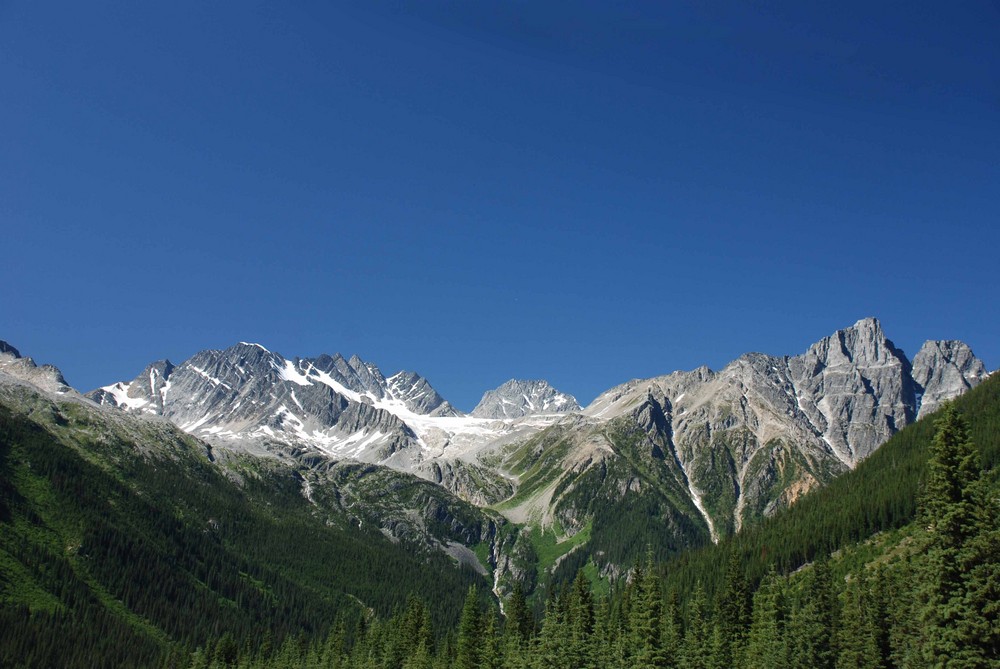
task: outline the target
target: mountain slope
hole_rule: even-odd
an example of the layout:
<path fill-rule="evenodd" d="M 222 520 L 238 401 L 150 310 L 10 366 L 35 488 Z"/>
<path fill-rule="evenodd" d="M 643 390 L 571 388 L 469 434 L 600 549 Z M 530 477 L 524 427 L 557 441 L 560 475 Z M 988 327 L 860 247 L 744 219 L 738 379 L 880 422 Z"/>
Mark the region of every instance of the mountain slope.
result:
<path fill-rule="evenodd" d="M 703 514 L 718 537 L 738 530 L 749 521 L 793 503 L 805 492 L 817 488 L 858 464 L 918 414 L 918 385 L 911 375 L 911 365 L 904 355 L 887 339 L 876 319 L 865 319 L 814 344 L 803 355 L 782 358 L 753 353 L 742 356 L 718 372 L 704 368 L 625 384 L 600 395 L 583 413 L 598 419 L 632 414 L 652 400 L 664 410 L 671 449 L 688 480 L 690 496 L 704 509 Z M 934 403 L 957 395 L 982 380 L 981 365 L 964 346 L 929 344 L 923 349 L 934 348 L 940 355 L 921 357 L 921 372 L 930 380 Z M 952 380 L 941 383 L 930 369 L 947 370 Z"/>
<path fill-rule="evenodd" d="M 823 555 L 883 533 L 902 528 L 914 521 L 926 471 L 929 449 L 936 430 L 936 414 L 931 413 L 899 432 L 855 469 L 832 481 L 826 486 L 804 496 L 794 506 L 749 527 L 719 544 L 682 556 L 664 566 L 669 585 L 681 592 L 690 592 L 698 579 L 710 593 L 717 588 L 731 555 L 735 553 L 753 581 L 761 579 L 772 564 L 786 574 Z M 954 406 L 969 425 L 971 439 L 978 447 L 986 478 L 994 488 L 1000 485 L 1000 376 L 994 375 L 954 401 Z"/>
<path fill-rule="evenodd" d="M 584 410 L 553 411 L 575 407 L 575 401 L 543 382 L 510 382 L 486 395 L 473 416 L 461 416 L 418 375 L 404 372 L 385 378 L 374 364 L 338 355 L 289 360 L 256 344 L 241 343 L 223 351 L 203 351 L 177 366 L 165 361 L 152 364 L 132 382 L 112 385 L 89 394 L 96 401 L 128 412 L 161 416 L 211 443 L 218 451 L 264 455 L 294 467 L 315 490 L 340 479 L 325 472 L 348 471 L 357 462 L 383 465 L 399 472 L 415 474 L 480 507 L 493 507 L 507 519 L 480 510 L 479 535 L 491 537 L 504 522 L 535 528 L 517 537 L 536 536 L 555 545 L 537 549 L 536 578 L 543 580 L 581 565 L 609 575 L 632 563 L 650 535 L 663 556 L 730 535 L 774 513 L 853 468 L 920 413 L 982 381 L 983 364 L 961 342 L 928 342 L 913 363 L 888 339 L 876 319 L 864 319 L 817 342 L 800 356 L 778 357 L 750 352 L 716 372 L 706 367 L 625 383 L 602 394 Z M 531 556 L 510 565 L 499 554 L 492 556 L 496 588 L 531 578 Z M 416 536 L 415 524 L 403 522 L 407 504 L 424 504 L 412 497 L 395 500 L 393 518 L 380 521 L 384 530 Z M 450 542 L 470 548 L 467 533 L 464 539 L 425 540 L 426 547 L 449 551 Z M 359 469 L 378 473 L 368 480 L 391 480 L 388 471 Z M 372 486 L 349 484 L 374 496 Z M 446 495 L 447 505 L 456 509 L 457 500 Z"/>
<path fill-rule="evenodd" d="M 579 411 L 581 407 L 573 396 L 560 392 L 543 380 L 520 380 L 512 379 L 499 387 L 484 394 L 481 400 L 471 413 L 475 418 L 506 419 L 546 413 Z"/>
<path fill-rule="evenodd" d="M 277 461 L 221 452 L 193 439 L 162 419 L 136 417 L 101 409 L 79 399 L 60 400 L 24 384 L 4 382 L 0 386 L 0 566 L 0 648 L 14 655 L 0 657 L 3 666 L 154 666 L 172 652 L 185 652 L 226 631 L 240 643 L 260 643 L 262 628 L 276 641 L 289 633 L 323 634 L 339 616 L 356 617 L 370 608 L 385 616 L 411 593 L 442 604 L 441 616 L 455 620 L 468 584 L 489 590 L 483 567 L 459 569 L 455 559 L 438 550 L 420 548 L 427 542 L 423 529 L 413 542 L 400 532 L 388 538 L 382 526 L 358 521 L 375 517 L 376 500 L 327 485 L 322 494 L 333 499 L 353 498 L 364 515 L 350 513 L 351 503 L 329 504 L 305 494 L 302 475 Z M 446 498 L 432 509 L 441 527 L 429 529 L 436 541 L 448 542 L 456 531 L 481 542 L 483 517 L 474 508 L 454 512 Z M 428 502 L 444 490 L 409 476 L 410 485 L 429 487 Z"/>

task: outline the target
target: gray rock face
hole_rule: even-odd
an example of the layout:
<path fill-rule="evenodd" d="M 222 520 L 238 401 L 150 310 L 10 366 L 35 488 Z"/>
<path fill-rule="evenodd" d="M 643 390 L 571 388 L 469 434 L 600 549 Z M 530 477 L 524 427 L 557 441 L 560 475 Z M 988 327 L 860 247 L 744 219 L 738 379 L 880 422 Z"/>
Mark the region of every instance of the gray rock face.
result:
<path fill-rule="evenodd" d="M 927 341 L 914 358 L 912 373 L 917 393 L 918 419 L 933 412 L 945 402 L 956 397 L 979 383 L 987 377 L 987 371 L 982 361 L 975 357 L 970 348 L 961 341 L 951 340 Z"/>
<path fill-rule="evenodd" d="M 672 456 L 683 471 L 689 493 L 716 536 L 738 530 L 747 519 L 771 513 L 864 459 L 895 433 L 914 420 L 929 401 L 956 396 L 985 376 L 982 365 L 962 343 L 927 344 L 912 365 L 885 335 L 876 319 L 865 319 L 818 342 L 801 355 L 781 358 L 757 353 L 746 354 L 716 373 L 704 368 L 646 380 L 636 380 L 605 392 L 584 411 L 586 415 L 605 420 L 623 416 L 666 444 L 668 462 Z M 666 426 L 654 426 L 647 416 L 651 401 L 663 409 Z M 924 393 L 924 405 L 918 405 L 919 394 Z"/>
<path fill-rule="evenodd" d="M 409 410 L 418 414 L 436 416 L 457 416 L 462 415 L 436 392 L 424 378 L 413 372 L 403 371 L 394 375 L 387 380 L 388 391 L 389 395 L 402 401 Z"/>
<path fill-rule="evenodd" d="M 152 363 L 130 383 L 119 382 L 110 386 L 92 391 L 86 395 L 101 405 L 111 406 L 127 410 L 140 410 L 144 413 L 164 415 L 164 394 L 168 384 L 167 380 L 175 368 L 168 359 Z"/>
<path fill-rule="evenodd" d="M 11 356 L 14 358 L 20 358 L 21 356 L 17 349 L 12 346 L 4 341 L 0 340 L 0 354 L 3 354 Z"/>
<path fill-rule="evenodd" d="M 548 413 L 577 411 L 581 408 L 574 397 L 558 391 L 543 380 L 516 380 L 512 379 L 494 390 L 486 392 L 479 403 L 471 413 L 475 418 L 508 419 Z"/>
<path fill-rule="evenodd" d="M 31 384 L 48 393 L 65 394 L 72 391 L 59 369 L 51 365 L 37 365 L 32 358 L 21 357 L 18 350 L 6 342 L 0 340 L 0 372 L 18 381 Z"/>
<path fill-rule="evenodd" d="M 387 380 L 376 366 L 355 357 L 321 355 L 313 359 L 287 359 L 257 344 L 241 343 L 223 351 L 205 350 L 175 367 L 168 360 L 152 364 L 130 383 L 118 383 L 87 393 L 96 402 L 129 411 L 161 415 L 196 436 L 230 444 L 244 440 L 307 445 L 336 456 L 371 461 L 383 461 L 399 451 L 419 446 L 417 437 L 407 424 L 389 409 L 396 405 L 418 414 L 449 415 L 457 414 L 419 374 L 401 373 Z"/>
<path fill-rule="evenodd" d="M 916 415 L 915 391 L 909 361 L 885 336 L 877 320 L 870 318 L 860 321 L 851 328 L 839 331 L 815 344 L 804 354 L 789 360 L 788 367 L 801 411 L 839 460 L 852 467 L 909 422 L 913 421 Z"/>

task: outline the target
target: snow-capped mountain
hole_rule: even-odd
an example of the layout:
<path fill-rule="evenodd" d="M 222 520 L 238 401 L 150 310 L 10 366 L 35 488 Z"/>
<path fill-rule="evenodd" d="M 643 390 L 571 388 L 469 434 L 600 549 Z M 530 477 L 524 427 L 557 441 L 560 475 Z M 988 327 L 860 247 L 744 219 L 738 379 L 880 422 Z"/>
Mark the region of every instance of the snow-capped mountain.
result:
<path fill-rule="evenodd" d="M 573 396 L 559 392 L 544 381 L 510 381 L 486 394 L 470 416 L 459 413 L 416 373 L 401 372 L 386 378 L 374 364 L 340 355 L 287 359 L 257 344 L 241 343 L 223 351 L 202 351 L 176 367 L 165 360 L 152 364 L 131 382 L 113 384 L 87 394 L 95 401 L 130 411 L 163 416 L 194 435 L 232 449 L 260 452 L 289 448 L 384 465 L 421 475 L 479 503 L 499 503 L 520 484 L 509 454 L 523 444 L 536 444 L 520 461 L 544 458 L 548 445 L 559 445 L 563 465 L 552 470 L 553 477 L 581 471 L 618 456 L 619 446 L 608 441 L 609 425 L 643 432 L 664 465 L 715 537 L 739 529 L 746 519 L 770 513 L 860 462 L 901 428 L 986 378 L 984 366 L 964 343 L 951 341 L 927 342 L 912 363 L 886 337 L 877 319 L 867 318 L 816 343 L 801 355 L 778 357 L 750 352 L 716 372 L 705 367 L 626 383 L 606 391 L 582 411 Z M 541 496 L 516 513 L 545 514 L 561 501 Z M 559 440 L 544 437 L 558 426 Z M 561 523 L 572 527 L 573 509 Z"/>
<path fill-rule="evenodd" d="M 115 428 L 155 434 L 178 427 L 203 441 L 200 448 L 221 467 L 263 454 L 298 472 L 306 499 L 332 495 L 392 536 L 418 537 L 429 522 L 457 527 L 453 511 L 468 503 L 497 510 L 513 523 L 550 528 L 566 538 L 591 527 L 594 544 L 583 538 L 579 547 L 609 574 L 625 564 L 606 556 L 622 547 L 606 543 L 621 527 L 642 528 L 649 536 L 618 539 L 640 545 L 654 540 L 678 550 L 731 534 L 755 519 L 773 513 L 854 466 L 906 425 L 983 381 L 989 375 L 967 345 L 956 341 L 927 341 L 912 362 L 887 339 L 877 319 L 864 319 L 817 342 L 801 355 L 779 357 L 750 352 L 717 371 L 705 367 L 624 383 L 603 393 L 584 409 L 545 382 L 512 381 L 486 394 L 472 416 L 459 413 L 416 373 L 402 372 L 386 377 L 374 364 L 338 355 L 288 359 L 257 344 L 241 343 L 224 350 L 205 350 L 176 366 L 166 360 L 152 363 L 132 381 L 115 383 L 82 396 L 67 385 L 57 368 L 37 365 L 0 341 L 0 397 L 31 407 L 31 393 L 40 391 L 55 402 L 75 402 Z M 484 532 L 472 532 L 460 542 L 466 547 L 497 536 L 495 511 L 466 507 L 462 517 Z M 497 574 L 535 573 L 522 559 L 525 548 L 493 546 Z M 413 486 L 411 473 L 440 486 L 388 507 L 380 501 L 380 484 L 388 495 Z M 364 500 L 351 502 L 342 484 L 348 471 L 353 482 L 366 481 Z M 468 553 L 449 540 L 444 547 Z"/>
<path fill-rule="evenodd" d="M 481 418 L 502 419 L 517 418 L 530 415 L 577 411 L 581 408 L 573 396 L 558 391 L 545 380 L 518 380 L 512 379 L 495 389 L 486 392 L 479 403 L 472 411 L 470 415 Z"/>
<path fill-rule="evenodd" d="M 131 411 L 162 415 L 195 436 L 229 443 L 241 441 L 265 442 L 274 441 L 313 447 L 331 455 L 367 460 L 382 460 L 401 450 L 420 445 L 420 438 L 402 418 L 411 416 L 454 417 L 459 414 L 420 376 L 406 371 L 386 379 L 377 367 L 356 357 L 322 355 L 313 359 L 287 359 L 257 344 L 242 342 L 225 350 L 204 350 L 176 367 L 167 360 L 153 363 L 131 382 L 118 382 L 86 394 L 99 403 Z"/>
<path fill-rule="evenodd" d="M 230 447 L 259 453 L 281 445 L 317 450 L 332 457 L 389 464 L 403 470 L 417 471 L 425 460 L 436 457 L 460 457 L 468 451 L 526 430 L 537 430 L 538 420 L 523 425 L 462 415 L 442 398 L 422 376 L 405 370 L 386 378 L 378 367 L 355 356 L 347 359 L 340 355 L 288 359 L 257 344 L 243 342 L 224 350 L 205 350 L 176 366 L 168 361 L 154 362 L 130 382 L 117 382 L 86 394 L 97 403 L 133 412 L 163 416 L 193 435 Z M 441 471 L 423 468 L 422 474 L 429 478 L 443 478 Z"/>

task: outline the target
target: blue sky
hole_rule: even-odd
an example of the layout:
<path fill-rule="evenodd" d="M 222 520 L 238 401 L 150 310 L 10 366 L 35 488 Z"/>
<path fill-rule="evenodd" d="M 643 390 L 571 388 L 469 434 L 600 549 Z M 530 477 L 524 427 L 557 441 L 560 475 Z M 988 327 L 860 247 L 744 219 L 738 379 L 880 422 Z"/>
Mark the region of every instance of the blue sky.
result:
<path fill-rule="evenodd" d="M 199 350 L 253 340 L 287 356 L 355 352 L 388 372 L 417 370 L 459 408 L 470 410 L 483 391 L 513 377 L 546 379 L 585 402 L 616 383 L 705 364 L 718 368 L 747 350 L 789 355 L 865 316 L 879 316 L 889 337 L 912 356 L 926 338 L 963 338 L 992 369 L 1000 366 L 997 251 L 1000 241 L 1000 9 L 988 2 L 829 3 L 373 2 L 358 3 L 172 2 L 0 3 L 0 338 L 63 370 L 70 383 L 85 390 L 136 374 L 153 359 L 183 360 Z"/>

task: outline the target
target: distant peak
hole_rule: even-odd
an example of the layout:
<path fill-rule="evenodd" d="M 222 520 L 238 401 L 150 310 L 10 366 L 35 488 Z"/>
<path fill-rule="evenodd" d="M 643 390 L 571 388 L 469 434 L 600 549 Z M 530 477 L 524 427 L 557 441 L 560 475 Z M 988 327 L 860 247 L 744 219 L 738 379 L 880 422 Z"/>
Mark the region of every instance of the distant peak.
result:
<path fill-rule="evenodd" d="M 238 346 L 245 347 L 257 348 L 262 350 L 268 353 L 271 353 L 267 348 L 260 344 L 255 342 L 248 342 L 242 341 L 238 343 Z"/>
<path fill-rule="evenodd" d="M 16 358 L 22 358 L 18 350 L 6 342 L 7 341 L 0 340 L 0 354 L 9 354 Z"/>
<path fill-rule="evenodd" d="M 880 321 L 875 317 L 867 317 L 857 321 L 852 327 L 847 329 L 864 332 L 882 333 L 882 327 Z"/>
<path fill-rule="evenodd" d="M 547 381 L 539 379 L 533 380 L 510 379 L 499 387 L 484 394 L 482 399 L 471 414 L 476 417 L 497 419 L 514 418 L 537 414 L 573 411 L 579 410 L 580 406 L 575 398 L 552 387 Z"/>

